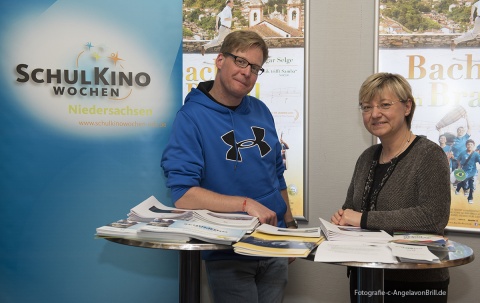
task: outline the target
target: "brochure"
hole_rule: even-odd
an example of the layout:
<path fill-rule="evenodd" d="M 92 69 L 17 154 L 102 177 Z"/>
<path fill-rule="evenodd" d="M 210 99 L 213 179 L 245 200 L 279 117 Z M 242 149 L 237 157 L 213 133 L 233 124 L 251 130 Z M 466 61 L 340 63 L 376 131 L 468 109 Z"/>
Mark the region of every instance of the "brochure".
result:
<path fill-rule="evenodd" d="M 277 257 L 307 257 L 315 247 L 325 239 L 322 237 L 307 237 L 291 236 L 271 235 L 256 231 L 254 231 L 251 235 L 244 237 L 237 243 L 233 244 L 234 250 L 238 254 L 254 256 Z"/>
<path fill-rule="evenodd" d="M 414 245 L 391 243 L 388 244 L 392 252 L 393 256 L 397 257 L 401 262 L 418 263 L 440 263 L 439 259 L 436 255 L 429 251 L 427 246 Z"/>
<path fill-rule="evenodd" d="M 292 236 L 303 237 L 321 237 L 321 232 L 319 227 L 309 228 L 299 228 L 295 229 L 289 228 L 282 228 L 270 225 L 271 224 L 262 224 L 256 228 L 256 231 L 262 233 L 274 235 Z"/>
<path fill-rule="evenodd" d="M 157 219 L 152 222 L 142 226 L 138 232 L 138 237 L 146 239 L 163 239 L 169 236 L 181 238 L 192 238 L 211 243 L 230 245 L 234 242 L 239 241 L 245 234 L 245 230 L 228 228 L 210 224 L 195 219 L 187 221 L 183 220 L 163 219 Z"/>
<path fill-rule="evenodd" d="M 392 240 L 392 236 L 386 232 L 382 230 L 373 230 L 363 229 L 359 227 L 347 226 L 339 226 L 331 223 L 319 217 L 320 221 L 320 225 L 321 229 L 327 240 L 332 241 L 357 241 L 373 243 L 386 243 Z"/>
<path fill-rule="evenodd" d="M 412 232 L 394 232 L 391 242 L 400 244 L 419 245 L 440 248 L 444 248 L 448 251 L 448 247 L 447 243 L 448 239 L 444 236 L 433 234 L 420 233 Z"/>

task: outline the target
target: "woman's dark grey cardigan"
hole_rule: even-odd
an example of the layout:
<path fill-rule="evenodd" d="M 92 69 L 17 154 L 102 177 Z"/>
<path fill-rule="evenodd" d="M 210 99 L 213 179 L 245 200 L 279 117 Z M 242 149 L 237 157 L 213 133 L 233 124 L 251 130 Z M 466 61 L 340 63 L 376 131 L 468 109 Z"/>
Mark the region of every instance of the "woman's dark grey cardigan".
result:
<path fill-rule="evenodd" d="M 400 155 L 399 161 L 394 171 L 379 193 L 376 205 L 376 210 L 362 214 L 367 215 L 366 228 L 373 229 L 381 229 L 391 233 L 395 231 L 411 231 L 442 234 L 449 219 L 451 196 L 448 161 L 444 152 L 438 145 L 425 138 L 417 137 L 407 150 Z M 360 211 L 364 187 L 375 152 L 379 145 L 374 145 L 363 152 L 357 161 L 345 203 L 342 208 Z M 448 269 L 431 269 L 429 270 L 385 270 L 385 280 L 420 282 L 444 281 L 449 278 Z"/>

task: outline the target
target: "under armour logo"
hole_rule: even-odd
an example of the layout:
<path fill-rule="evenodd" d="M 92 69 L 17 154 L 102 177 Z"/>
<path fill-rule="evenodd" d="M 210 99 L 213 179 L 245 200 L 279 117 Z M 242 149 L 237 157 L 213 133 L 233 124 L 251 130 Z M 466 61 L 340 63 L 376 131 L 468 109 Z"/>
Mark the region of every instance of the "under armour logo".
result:
<path fill-rule="evenodd" d="M 236 143 L 233 130 L 229 132 L 222 136 L 222 140 L 231 147 L 226 154 L 226 159 L 233 161 L 238 160 L 240 163 L 242 160 L 240 149 L 249 148 L 256 146 L 258 146 L 261 156 L 263 157 L 270 152 L 271 148 L 264 140 L 265 134 L 265 129 L 257 127 L 251 127 L 252 131 L 254 135 L 255 139 L 249 139 Z"/>

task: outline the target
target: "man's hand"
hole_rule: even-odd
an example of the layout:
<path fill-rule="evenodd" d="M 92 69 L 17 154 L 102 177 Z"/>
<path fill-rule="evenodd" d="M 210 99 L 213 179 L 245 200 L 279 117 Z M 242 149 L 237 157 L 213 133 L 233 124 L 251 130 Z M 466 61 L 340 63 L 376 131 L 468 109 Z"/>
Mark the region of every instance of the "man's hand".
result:
<path fill-rule="evenodd" d="M 258 202 L 252 199 L 247 199 L 245 210 L 249 215 L 257 217 L 259 219 L 260 223 L 264 223 L 269 224 L 273 226 L 277 226 L 277 217 L 275 212 L 264 206 Z"/>

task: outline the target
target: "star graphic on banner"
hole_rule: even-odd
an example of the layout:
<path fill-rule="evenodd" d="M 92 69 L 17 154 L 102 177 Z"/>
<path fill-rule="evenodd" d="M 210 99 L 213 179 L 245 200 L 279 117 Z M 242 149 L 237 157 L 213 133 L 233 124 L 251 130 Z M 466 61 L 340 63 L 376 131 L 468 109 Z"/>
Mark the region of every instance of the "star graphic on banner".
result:
<path fill-rule="evenodd" d="M 111 54 L 109 58 L 113 60 L 116 67 L 117 60 L 118 61 L 123 61 L 125 60 L 118 57 L 118 51 L 116 54 L 114 53 Z"/>
<path fill-rule="evenodd" d="M 101 59 L 101 56 L 96 52 L 95 51 L 92 55 L 92 57 L 94 57 L 97 62 L 100 57 Z"/>
<path fill-rule="evenodd" d="M 88 47 L 89 51 L 92 47 L 95 47 L 90 43 L 92 42 L 89 42 L 84 46 Z"/>

